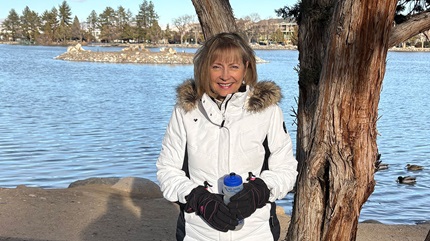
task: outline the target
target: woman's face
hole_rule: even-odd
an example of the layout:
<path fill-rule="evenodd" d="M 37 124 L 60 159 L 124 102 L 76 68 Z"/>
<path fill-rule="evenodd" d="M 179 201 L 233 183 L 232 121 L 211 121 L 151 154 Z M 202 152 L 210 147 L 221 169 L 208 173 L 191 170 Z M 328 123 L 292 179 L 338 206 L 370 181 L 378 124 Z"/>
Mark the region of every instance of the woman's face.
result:
<path fill-rule="evenodd" d="M 232 53 L 229 53 L 230 56 L 218 56 L 215 60 L 210 66 L 210 85 L 213 92 L 217 95 L 217 99 L 223 99 L 229 94 L 237 92 L 241 85 L 245 75 L 246 71 L 246 67 L 242 60 Z"/>

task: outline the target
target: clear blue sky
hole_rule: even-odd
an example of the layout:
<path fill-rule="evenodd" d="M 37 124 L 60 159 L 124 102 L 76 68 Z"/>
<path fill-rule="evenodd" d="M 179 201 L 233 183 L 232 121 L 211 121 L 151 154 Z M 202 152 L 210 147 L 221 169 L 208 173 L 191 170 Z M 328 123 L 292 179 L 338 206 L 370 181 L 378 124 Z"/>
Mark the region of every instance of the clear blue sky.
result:
<path fill-rule="evenodd" d="M 77 16 L 81 22 L 85 20 L 94 9 L 98 15 L 107 7 L 111 7 L 116 10 L 120 5 L 126 9 L 130 9 L 134 16 L 138 13 L 139 6 L 144 0 L 128 0 L 124 1 L 118 0 L 66 0 L 72 11 L 72 17 Z M 260 0 L 229 0 L 236 18 L 241 18 L 254 13 L 258 13 L 261 19 L 276 17 L 274 10 L 287 5 L 294 5 L 298 0 L 268 0 L 264 1 Z M 155 10 L 159 16 L 159 24 L 163 27 L 167 24 L 172 25 L 172 19 L 182 16 L 186 14 L 195 15 L 195 11 L 191 0 L 152 0 L 155 6 Z M 40 15 L 46 10 L 50 11 L 53 7 L 57 8 L 64 0 L 0 0 L 0 20 L 5 19 L 8 15 L 10 10 L 13 9 L 20 15 L 26 6 Z"/>

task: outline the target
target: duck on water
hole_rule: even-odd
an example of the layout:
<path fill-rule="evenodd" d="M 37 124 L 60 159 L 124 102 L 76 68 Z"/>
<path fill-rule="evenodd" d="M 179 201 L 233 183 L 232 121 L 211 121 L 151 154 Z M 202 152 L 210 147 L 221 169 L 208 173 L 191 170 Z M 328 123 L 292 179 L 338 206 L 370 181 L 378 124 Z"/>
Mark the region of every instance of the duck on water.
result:
<path fill-rule="evenodd" d="M 416 178 L 414 177 L 409 176 L 405 176 L 405 177 L 400 176 L 397 178 L 397 182 L 401 184 L 415 184 L 416 182 Z"/>

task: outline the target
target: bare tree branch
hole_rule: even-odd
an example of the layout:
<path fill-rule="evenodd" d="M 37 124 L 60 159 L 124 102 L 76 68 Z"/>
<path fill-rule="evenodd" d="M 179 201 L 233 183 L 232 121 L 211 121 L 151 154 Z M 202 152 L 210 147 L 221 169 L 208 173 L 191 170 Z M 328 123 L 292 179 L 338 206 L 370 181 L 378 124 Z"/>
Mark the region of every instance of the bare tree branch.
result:
<path fill-rule="evenodd" d="M 430 12 L 425 12 L 419 13 L 411 17 L 406 21 L 393 27 L 390 36 L 389 43 L 389 47 L 392 47 L 418 34 L 425 31 L 430 29 Z"/>

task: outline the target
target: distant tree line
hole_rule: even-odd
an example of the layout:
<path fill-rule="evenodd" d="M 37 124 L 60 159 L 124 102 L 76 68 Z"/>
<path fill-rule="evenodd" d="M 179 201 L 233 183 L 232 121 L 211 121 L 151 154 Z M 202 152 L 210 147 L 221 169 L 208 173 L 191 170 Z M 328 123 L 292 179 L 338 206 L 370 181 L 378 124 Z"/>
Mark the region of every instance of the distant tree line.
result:
<path fill-rule="evenodd" d="M 72 41 L 89 42 L 94 42 L 98 41 L 107 43 L 118 42 L 157 43 L 162 39 L 171 43 L 198 43 L 203 41 L 201 27 L 197 20 L 195 15 L 184 15 L 171 20 L 175 29 L 173 31 L 168 24 L 163 31 L 158 23 L 159 15 L 154 11 L 154 2 L 145 0 L 140 5 L 136 16 L 131 11 L 119 5 L 116 10 L 111 7 L 107 7 L 99 14 L 93 9 L 84 21 L 80 21 L 77 16 L 72 19 L 72 11 L 66 0 L 64 0 L 58 7 L 54 7 L 50 10 L 46 10 L 40 15 L 26 6 L 20 16 L 15 9 L 11 9 L 3 24 L 2 36 L 4 40 L 18 41 L 45 45 L 58 44 L 67 44 Z M 257 12 L 236 21 L 239 30 L 247 36 L 250 42 L 280 43 L 289 42 L 295 44 L 297 36 L 289 36 L 289 41 L 285 41 L 285 35 L 269 20 L 261 20 Z"/>
<path fill-rule="evenodd" d="M 40 44 L 63 43 L 71 41 L 95 41 L 96 31 L 101 42 L 123 41 L 127 42 L 131 40 L 139 42 L 156 42 L 162 38 L 172 39 L 174 34 L 170 31 L 169 26 L 163 31 L 159 25 L 158 21 L 159 17 L 155 11 L 153 2 L 145 0 L 139 6 L 138 14 L 134 16 L 131 11 L 119 6 L 116 10 L 111 7 L 107 7 L 98 15 L 94 9 L 84 22 L 80 22 L 76 15 L 73 19 L 71 8 L 65 0 L 58 7 L 54 7 L 50 10 L 46 10 L 40 15 L 26 6 L 20 16 L 14 9 L 11 9 L 7 17 L 3 22 L 3 33 L 7 39 L 14 41 L 19 39 L 23 41 L 36 42 Z"/>

